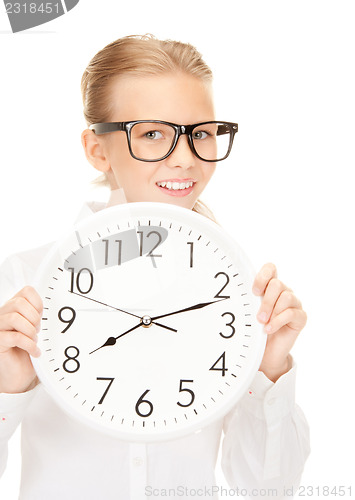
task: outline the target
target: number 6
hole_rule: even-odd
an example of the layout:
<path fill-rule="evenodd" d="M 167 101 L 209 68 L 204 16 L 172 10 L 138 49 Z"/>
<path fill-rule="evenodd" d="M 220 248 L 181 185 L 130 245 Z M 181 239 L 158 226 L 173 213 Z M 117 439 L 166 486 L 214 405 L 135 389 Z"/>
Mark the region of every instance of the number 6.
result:
<path fill-rule="evenodd" d="M 141 396 L 138 400 L 135 407 L 136 412 L 139 416 L 144 417 L 148 417 L 152 414 L 153 410 L 153 405 L 149 400 L 145 400 L 143 399 L 150 390 L 146 390 Z M 149 409 L 148 413 L 145 414 L 143 413 L 139 410 L 139 406 L 144 403 L 148 405 L 150 409 Z"/>

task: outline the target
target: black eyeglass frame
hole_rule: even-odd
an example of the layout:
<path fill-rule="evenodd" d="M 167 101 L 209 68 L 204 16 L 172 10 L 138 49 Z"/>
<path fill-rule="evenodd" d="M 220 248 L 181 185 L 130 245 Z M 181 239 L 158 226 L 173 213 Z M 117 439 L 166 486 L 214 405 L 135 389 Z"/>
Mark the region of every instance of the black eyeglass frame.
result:
<path fill-rule="evenodd" d="M 211 121 L 202 122 L 188 125 L 179 125 L 174 123 L 158 120 L 135 120 L 137 121 L 96 123 L 89 126 L 89 129 L 94 131 L 95 134 L 99 135 L 119 131 L 125 131 L 126 133 L 128 143 L 129 151 L 132 157 L 140 161 L 151 162 L 161 161 L 167 158 L 174 150 L 181 135 L 187 135 L 190 149 L 196 157 L 203 161 L 214 163 L 226 159 L 229 155 L 231 151 L 235 135 L 238 131 L 238 124 L 233 122 Z M 169 125 L 175 129 L 175 136 L 171 147 L 167 154 L 160 158 L 151 160 L 139 158 L 133 153 L 131 145 L 131 131 L 134 125 L 148 122 Z M 228 150 L 224 157 L 216 160 L 207 160 L 201 157 L 197 152 L 193 143 L 192 134 L 193 131 L 196 127 L 212 123 L 225 125 L 225 131 L 222 130 L 218 135 L 222 135 L 222 133 L 229 133 L 230 135 Z"/>

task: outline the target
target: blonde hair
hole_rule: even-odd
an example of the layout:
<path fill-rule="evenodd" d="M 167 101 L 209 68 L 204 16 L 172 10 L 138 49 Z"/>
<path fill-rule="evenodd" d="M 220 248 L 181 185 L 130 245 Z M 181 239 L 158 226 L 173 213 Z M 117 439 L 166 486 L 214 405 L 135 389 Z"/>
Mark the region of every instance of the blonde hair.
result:
<path fill-rule="evenodd" d="M 207 83 L 211 83 L 213 76 L 211 70 L 195 47 L 190 44 L 171 40 L 160 40 L 151 35 L 137 36 L 133 35 L 121 38 L 109 44 L 101 50 L 92 58 L 84 72 L 81 81 L 81 88 L 84 110 L 84 116 L 88 126 L 92 124 L 109 121 L 112 111 L 111 87 L 117 77 L 130 75 L 139 77 L 157 75 L 179 71 L 195 77 Z M 198 199 L 193 210 L 215 220 L 213 215 L 207 207 Z M 107 178 L 104 174 L 96 180 L 95 184 L 108 186 Z"/>

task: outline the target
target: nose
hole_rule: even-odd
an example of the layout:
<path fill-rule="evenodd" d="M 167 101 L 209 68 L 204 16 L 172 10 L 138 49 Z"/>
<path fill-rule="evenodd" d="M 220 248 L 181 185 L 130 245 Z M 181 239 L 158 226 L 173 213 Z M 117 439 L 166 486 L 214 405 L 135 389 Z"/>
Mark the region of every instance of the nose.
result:
<path fill-rule="evenodd" d="M 190 148 L 187 135 L 183 134 L 179 138 L 175 147 L 173 151 L 166 160 L 168 166 L 173 167 L 180 167 L 186 169 L 192 167 L 195 163 L 196 158 Z"/>

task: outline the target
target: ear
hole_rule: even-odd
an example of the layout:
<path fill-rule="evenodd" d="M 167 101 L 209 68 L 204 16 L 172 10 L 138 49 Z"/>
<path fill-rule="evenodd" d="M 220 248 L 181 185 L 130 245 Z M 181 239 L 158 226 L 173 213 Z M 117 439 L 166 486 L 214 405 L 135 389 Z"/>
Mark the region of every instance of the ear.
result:
<path fill-rule="evenodd" d="M 105 149 L 105 142 L 103 138 L 96 135 L 91 129 L 87 129 L 82 132 L 81 136 L 81 140 L 85 153 L 87 159 L 93 167 L 100 171 L 105 173 L 109 171 L 111 167 Z"/>

